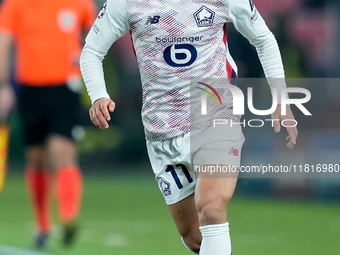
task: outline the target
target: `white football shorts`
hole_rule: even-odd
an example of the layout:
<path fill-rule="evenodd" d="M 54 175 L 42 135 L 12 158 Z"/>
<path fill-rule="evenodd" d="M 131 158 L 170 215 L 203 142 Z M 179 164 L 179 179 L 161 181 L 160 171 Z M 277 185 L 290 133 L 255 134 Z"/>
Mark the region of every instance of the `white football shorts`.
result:
<path fill-rule="evenodd" d="M 174 204 L 184 199 L 194 193 L 196 185 L 196 175 L 195 168 L 199 166 L 216 164 L 220 165 L 231 166 L 238 168 L 240 167 L 241 151 L 245 139 L 240 125 L 228 126 L 230 125 L 220 125 L 218 126 L 195 130 L 163 141 L 147 141 L 147 149 L 152 168 L 161 191 L 168 205 Z"/>

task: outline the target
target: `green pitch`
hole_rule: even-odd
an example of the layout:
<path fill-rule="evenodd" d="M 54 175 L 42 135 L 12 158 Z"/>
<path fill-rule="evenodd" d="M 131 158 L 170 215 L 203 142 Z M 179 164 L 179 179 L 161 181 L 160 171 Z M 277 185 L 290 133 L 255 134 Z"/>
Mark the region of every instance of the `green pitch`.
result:
<path fill-rule="evenodd" d="M 3 193 L 0 197 L 0 255 L 90 255 L 94 254 L 107 255 L 117 254 L 122 255 L 187 255 L 192 254 L 185 249 L 181 242 L 178 234 L 155 182 L 151 174 L 147 176 L 112 177 L 85 177 L 85 190 L 82 211 L 79 224 L 81 228 L 78 241 L 74 246 L 66 250 L 62 247 L 59 237 L 59 227 L 55 226 L 49 249 L 43 253 L 31 251 L 33 221 L 32 214 L 22 176 L 8 176 L 7 184 Z M 229 217 L 234 255 L 305 255 L 331 255 L 338 254 L 340 249 L 340 205 L 325 204 L 308 202 L 298 202 L 235 197 L 230 205 Z M 54 220 L 58 215 L 54 214 Z"/>

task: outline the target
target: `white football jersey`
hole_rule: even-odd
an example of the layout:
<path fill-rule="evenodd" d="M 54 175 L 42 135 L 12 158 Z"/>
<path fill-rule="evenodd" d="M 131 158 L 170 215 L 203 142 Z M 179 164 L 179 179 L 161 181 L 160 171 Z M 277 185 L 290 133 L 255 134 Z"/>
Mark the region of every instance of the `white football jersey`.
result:
<path fill-rule="evenodd" d="M 147 140 L 153 141 L 167 139 L 190 131 L 190 80 L 194 78 L 222 78 L 231 80 L 237 76 L 237 68 L 228 50 L 226 27 L 229 22 L 233 23 L 236 29 L 241 33 L 256 47 L 267 78 L 283 78 L 284 74 L 280 53 L 275 39 L 255 7 L 251 0 L 109 0 L 104 5 L 86 39 L 86 43 L 81 58 L 81 70 L 92 102 L 102 97 L 109 97 L 106 91 L 102 68 L 100 63 L 110 47 L 117 39 L 130 31 L 133 41 L 141 76 L 143 97 L 142 118 Z M 231 118 L 230 114 L 226 112 L 226 116 L 219 117 Z"/>

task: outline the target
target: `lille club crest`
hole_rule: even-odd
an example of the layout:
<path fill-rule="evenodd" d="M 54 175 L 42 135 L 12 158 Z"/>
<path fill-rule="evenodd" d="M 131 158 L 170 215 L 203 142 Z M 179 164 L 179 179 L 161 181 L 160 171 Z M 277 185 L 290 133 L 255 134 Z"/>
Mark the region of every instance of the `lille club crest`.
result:
<path fill-rule="evenodd" d="M 201 7 L 201 8 L 196 11 L 193 15 L 197 24 L 198 27 L 207 27 L 212 25 L 214 20 L 215 14 L 215 12 L 204 6 Z"/>
<path fill-rule="evenodd" d="M 172 194 L 171 193 L 170 183 L 166 181 L 166 180 L 162 178 L 159 183 L 159 185 L 164 195 L 164 196 L 168 196 Z"/>

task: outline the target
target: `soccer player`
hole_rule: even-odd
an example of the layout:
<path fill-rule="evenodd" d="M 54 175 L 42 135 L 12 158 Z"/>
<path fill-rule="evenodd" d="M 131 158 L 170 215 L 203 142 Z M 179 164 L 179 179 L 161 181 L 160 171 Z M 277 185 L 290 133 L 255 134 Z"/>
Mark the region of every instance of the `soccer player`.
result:
<path fill-rule="evenodd" d="M 222 144 L 224 148 L 220 163 L 226 166 L 240 167 L 240 152 L 244 139 L 240 126 L 225 128 L 222 136 L 205 145 L 203 138 L 215 134 L 211 126 L 200 130 L 190 130 L 190 80 L 202 78 L 230 79 L 235 78 L 237 73 L 236 66 L 229 53 L 227 43 L 226 27 L 229 22 L 255 46 L 271 89 L 284 87 L 284 71 L 278 46 L 275 38 L 268 28 L 251 0 L 205 0 L 201 1 L 187 0 L 109 0 L 104 5 L 87 37 L 80 59 L 81 70 L 88 92 L 93 104 L 90 110 L 90 118 L 97 127 L 104 129 L 109 128 L 110 112 L 114 112 L 115 104 L 110 98 L 106 90 L 102 66 L 102 61 L 109 48 L 120 37 L 130 31 L 141 75 L 143 96 L 142 119 L 145 130 L 148 152 L 152 167 L 161 190 L 186 247 L 192 251 L 204 255 L 224 255 L 231 254 L 231 246 L 227 216 L 227 206 L 235 189 L 237 178 L 200 178 L 200 173 L 195 173 L 191 162 L 200 161 L 203 166 L 212 164 L 211 160 Z M 281 115 L 281 106 L 280 102 L 272 115 L 273 119 L 285 120 L 294 118 L 288 105 L 286 115 Z M 296 142 L 297 131 L 295 127 L 288 128 L 288 147 L 292 149 Z M 190 136 L 202 137 L 201 144 L 190 149 Z M 280 131 L 280 125 L 277 120 L 274 124 L 275 133 Z M 233 149 L 233 153 L 227 153 Z"/>
<path fill-rule="evenodd" d="M 65 245 L 70 245 L 76 233 L 76 220 L 80 207 L 82 191 L 82 178 L 80 170 L 77 164 L 75 141 L 72 132 L 78 123 L 77 114 L 80 108 L 79 94 L 81 87 L 81 77 L 79 67 L 79 58 L 82 45 L 81 36 L 83 32 L 87 33 L 96 17 L 96 5 L 90 0 L 58 0 L 54 1 L 40 0 L 4 0 L 1 6 L 0 20 L 0 118 L 4 121 L 15 102 L 15 95 L 10 83 L 10 51 L 14 41 L 16 52 L 15 70 L 16 74 L 16 80 L 19 85 L 18 102 L 18 108 L 21 115 L 26 145 L 27 164 L 25 173 L 27 186 L 35 213 L 37 233 L 35 240 L 35 247 L 40 248 L 46 247 L 51 229 L 50 204 L 50 195 L 51 183 L 54 178 L 59 215 L 64 231 L 63 241 Z"/>

